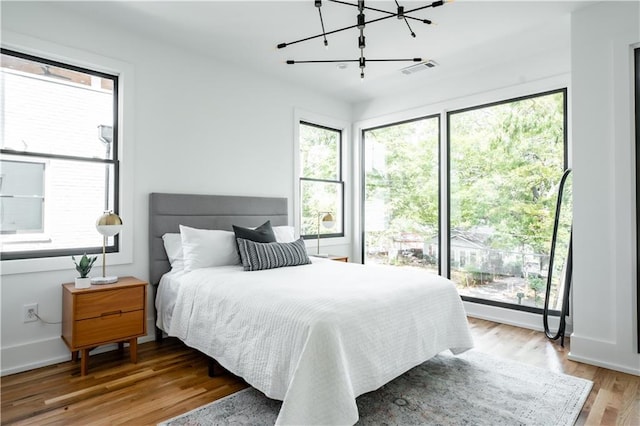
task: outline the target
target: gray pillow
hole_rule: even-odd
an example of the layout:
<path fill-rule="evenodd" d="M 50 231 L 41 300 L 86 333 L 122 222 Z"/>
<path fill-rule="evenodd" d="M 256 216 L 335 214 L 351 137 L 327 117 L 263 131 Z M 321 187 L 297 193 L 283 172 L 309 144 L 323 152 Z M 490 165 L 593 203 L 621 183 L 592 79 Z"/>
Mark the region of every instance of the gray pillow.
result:
<path fill-rule="evenodd" d="M 311 262 L 308 256 L 304 242 L 302 238 L 290 243 L 280 243 L 276 242 L 260 243 L 237 237 L 237 241 L 241 259 L 245 271 L 252 271 L 310 264 Z"/>
<path fill-rule="evenodd" d="M 253 229 L 232 225 L 235 234 L 235 238 L 242 238 L 244 239 L 262 243 L 275 242 L 276 240 L 270 221 L 269 220 L 261 225 Z"/>

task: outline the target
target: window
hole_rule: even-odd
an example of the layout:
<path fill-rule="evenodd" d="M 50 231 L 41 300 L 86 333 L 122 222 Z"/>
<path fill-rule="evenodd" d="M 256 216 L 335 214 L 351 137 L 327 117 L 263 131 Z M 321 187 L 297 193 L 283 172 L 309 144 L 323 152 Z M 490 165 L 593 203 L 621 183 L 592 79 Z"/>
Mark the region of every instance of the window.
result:
<path fill-rule="evenodd" d="M 363 130 L 363 174 L 364 188 L 363 217 L 363 259 L 365 263 L 372 263 L 419 267 L 439 273 L 439 146 L 440 138 L 439 133 L 440 121 L 438 115 L 410 121 Z"/>
<path fill-rule="evenodd" d="M 3 89 L 0 117 L 2 121 L 2 138 L 0 142 L 0 201 L 2 260 L 34 258 L 101 252 L 102 237 L 95 229 L 95 220 L 106 210 L 118 211 L 119 164 L 118 159 L 118 76 L 107 74 L 9 50 L 1 49 L 1 82 Z M 107 252 L 118 252 L 118 236 L 109 238 Z"/>
<path fill-rule="evenodd" d="M 452 255 L 449 266 L 451 279 L 456 283 L 463 299 L 539 313 L 543 304 L 558 187 L 566 162 L 566 90 L 560 90 L 447 113 L 449 134 L 449 177 L 450 199 L 449 247 L 451 253 L 459 253 L 458 257 Z M 468 263 L 462 253 L 472 247 L 476 254 Z"/>
<path fill-rule="evenodd" d="M 420 268 L 449 277 L 455 282 L 464 300 L 484 304 L 537 313 L 542 313 L 557 192 L 560 179 L 567 166 L 567 110 L 566 88 L 396 123 L 386 124 L 376 119 L 362 125 L 361 152 L 362 163 L 361 222 L 363 263 L 380 263 L 412 268 Z M 444 170 L 440 167 L 441 159 L 449 161 Z"/>
<path fill-rule="evenodd" d="M 340 130 L 300 121 L 299 126 L 299 141 L 300 175 L 299 179 L 301 226 L 300 234 L 306 239 L 315 238 L 340 237 L 344 236 L 344 184 L 342 174 L 342 131 Z M 320 225 L 322 219 L 328 212 L 333 216 L 335 224 L 330 228 Z"/>

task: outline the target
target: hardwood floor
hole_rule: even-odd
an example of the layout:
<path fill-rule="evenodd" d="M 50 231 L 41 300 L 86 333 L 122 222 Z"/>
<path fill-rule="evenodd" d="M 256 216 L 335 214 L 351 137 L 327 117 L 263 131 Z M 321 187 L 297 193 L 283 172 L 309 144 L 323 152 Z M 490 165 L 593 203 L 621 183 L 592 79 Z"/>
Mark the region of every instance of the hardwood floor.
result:
<path fill-rule="evenodd" d="M 117 351 L 91 356 L 89 375 L 81 376 L 79 363 L 68 362 L 13 375 L 2 377 L 0 384 L 2 424 L 29 424 L 33 425 L 60 424 L 104 425 L 109 424 L 152 425 L 247 387 L 242 380 L 229 374 L 214 378 L 207 377 L 207 360 L 202 354 L 185 346 L 175 339 L 167 339 L 161 343 L 150 342 L 138 345 L 138 364 L 128 363 L 128 349 L 124 354 Z M 551 370 L 589 379 L 595 383 L 577 422 L 578 425 L 640 425 L 640 377 L 566 360 L 569 347 L 561 348 L 557 343 L 548 341 L 543 333 L 471 318 L 470 323 L 476 345 L 476 350 Z"/>

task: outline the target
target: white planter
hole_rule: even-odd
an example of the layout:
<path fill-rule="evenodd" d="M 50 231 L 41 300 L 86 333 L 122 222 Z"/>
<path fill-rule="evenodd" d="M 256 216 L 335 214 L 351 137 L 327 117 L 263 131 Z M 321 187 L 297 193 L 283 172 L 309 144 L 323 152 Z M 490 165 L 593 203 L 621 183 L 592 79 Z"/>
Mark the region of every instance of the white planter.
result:
<path fill-rule="evenodd" d="M 91 286 L 91 279 L 90 277 L 82 278 L 77 277 L 76 279 L 75 277 L 75 288 L 90 288 Z"/>

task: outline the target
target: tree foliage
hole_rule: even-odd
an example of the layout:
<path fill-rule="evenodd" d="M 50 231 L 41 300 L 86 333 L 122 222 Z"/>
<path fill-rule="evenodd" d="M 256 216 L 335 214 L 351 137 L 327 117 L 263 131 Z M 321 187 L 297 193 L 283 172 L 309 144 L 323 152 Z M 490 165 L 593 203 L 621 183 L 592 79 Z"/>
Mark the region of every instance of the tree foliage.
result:
<path fill-rule="evenodd" d="M 300 185 L 302 212 L 301 235 L 315 235 L 318 231 L 317 223 L 319 212 L 331 212 L 337 220 L 341 221 L 342 197 L 342 186 L 340 172 L 340 131 L 302 123 L 299 127 L 300 137 L 300 174 L 301 178 L 315 179 L 320 181 L 301 180 Z M 335 233 L 336 229 L 327 229 L 320 226 L 320 233 Z M 337 228 L 343 225 L 338 222 Z"/>
<path fill-rule="evenodd" d="M 561 92 L 458 112 L 449 114 L 450 190 L 451 227 L 464 232 L 480 227 L 493 230 L 485 244 L 492 250 L 548 254 L 552 228 L 558 182 L 564 168 L 564 97 Z M 439 118 L 433 117 L 365 131 L 365 226 L 368 246 L 376 246 L 403 232 L 417 233 L 427 240 L 437 235 L 439 208 Z M 376 212 L 369 212 L 367 205 L 383 208 L 385 226 L 378 230 L 372 223 Z"/>
<path fill-rule="evenodd" d="M 564 168 L 564 138 L 563 95 L 558 93 L 457 113 L 450 115 L 451 190 L 452 200 L 451 223 L 454 228 L 469 229 L 480 224 L 493 228 L 495 232 L 490 242 L 492 248 L 508 250 L 528 248 L 535 253 L 548 253 L 552 227 L 558 181 Z"/>
<path fill-rule="evenodd" d="M 436 116 L 406 123 L 370 130 L 365 133 L 365 186 L 365 202 L 379 201 L 376 205 L 385 210 L 376 212 L 384 217 L 385 224 L 384 231 L 378 232 L 377 241 L 369 241 L 369 245 L 380 245 L 382 240 L 387 240 L 393 236 L 403 232 L 430 236 L 437 233 L 438 225 L 439 197 L 438 163 L 439 120 Z M 367 220 L 365 216 L 365 228 Z"/>

